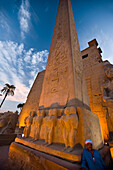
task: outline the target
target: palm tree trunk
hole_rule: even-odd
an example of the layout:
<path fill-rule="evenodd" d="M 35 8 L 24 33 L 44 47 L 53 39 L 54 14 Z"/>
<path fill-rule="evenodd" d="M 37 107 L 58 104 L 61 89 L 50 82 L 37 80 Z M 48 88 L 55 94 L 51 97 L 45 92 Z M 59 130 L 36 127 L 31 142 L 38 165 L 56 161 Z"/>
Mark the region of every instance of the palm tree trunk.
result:
<path fill-rule="evenodd" d="M 8 94 L 8 91 L 5 95 L 5 96 L 0 105 L 0 109 L 2 105 L 6 98 Z"/>

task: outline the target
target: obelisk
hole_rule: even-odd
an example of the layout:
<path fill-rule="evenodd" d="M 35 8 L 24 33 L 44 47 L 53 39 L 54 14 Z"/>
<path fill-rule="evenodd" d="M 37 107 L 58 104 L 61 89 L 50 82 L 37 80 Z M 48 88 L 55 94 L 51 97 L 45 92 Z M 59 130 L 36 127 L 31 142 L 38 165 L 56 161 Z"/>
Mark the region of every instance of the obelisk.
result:
<path fill-rule="evenodd" d="M 43 83 L 42 88 L 41 96 L 40 97 L 38 114 L 36 117 L 31 116 L 27 118 L 25 129 L 24 133 L 25 132 L 29 133 L 28 139 L 17 137 L 11 145 L 9 151 L 9 167 L 16 169 L 20 169 L 23 167 L 24 170 L 29 169 L 40 169 L 38 170 L 47 169 L 60 169 L 64 170 L 69 169 L 76 163 L 80 161 L 81 157 L 81 153 L 80 148 L 84 147 L 85 140 L 88 139 L 92 140 L 94 149 L 99 149 L 103 147 L 101 131 L 98 116 L 89 110 L 88 97 L 83 74 L 83 68 L 80 50 L 77 35 L 74 19 L 72 11 L 71 4 L 70 0 L 60 0 L 57 17 L 50 49 L 50 51 L 45 74 Z M 38 140 L 31 140 L 35 136 L 31 134 L 37 131 L 38 129 Z M 40 120 L 41 117 L 42 121 L 40 125 L 40 132 L 39 130 L 39 126 L 34 125 Z M 39 113 L 44 113 L 43 117 L 39 115 Z M 30 122 L 31 119 L 36 121 Z M 73 169 L 76 169 L 76 164 Z M 69 160 L 70 162 L 69 167 L 68 164 Z M 80 169 L 79 165 L 77 169 Z M 34 129 L 34 131 L 32 130 L 29 129 Z M 74 163 L 70 163 L 73 161 Z"/>
<path fill-rule="evenodd" d="M 43 84 L 42 91 L 39 104 L 39 108 L 44 108 L 73 106 L 81 106 L 85 105 L 87 107 L 89 106 L 87 90 L 84 80 L 83 75 L 83 67 L 79 45 L 76 28 L 75 25 L 73 14 L 70 0 L 60 0 L 54 31 L 52 40 L 48 59 L 47 64 L 46 71 Z"/>

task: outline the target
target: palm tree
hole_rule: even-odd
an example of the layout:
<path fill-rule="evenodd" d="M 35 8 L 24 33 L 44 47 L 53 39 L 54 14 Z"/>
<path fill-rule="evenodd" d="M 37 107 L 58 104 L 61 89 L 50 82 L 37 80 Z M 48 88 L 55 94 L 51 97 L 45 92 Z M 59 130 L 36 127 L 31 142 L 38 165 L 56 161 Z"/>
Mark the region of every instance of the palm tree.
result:
<path fill-rule="evenodd" d="M 17 105 L 17 108 L 20 108 L 20 112 L 25 103 L 21 103 Z"/>
<path fill-rule="evenodd" d="M 9 85 L 8 83 L 4 85 L 6 86 L 2 88 L 4 89 L 1 90 L 1 92 L 5 94 L 4 98 L 1 103 L 0 105 L 0 109 L 7 96 L 8 95 L 14 96 L 12 95 L 14 95 L 14 91 L 16 87 L 13 85 Z"/>

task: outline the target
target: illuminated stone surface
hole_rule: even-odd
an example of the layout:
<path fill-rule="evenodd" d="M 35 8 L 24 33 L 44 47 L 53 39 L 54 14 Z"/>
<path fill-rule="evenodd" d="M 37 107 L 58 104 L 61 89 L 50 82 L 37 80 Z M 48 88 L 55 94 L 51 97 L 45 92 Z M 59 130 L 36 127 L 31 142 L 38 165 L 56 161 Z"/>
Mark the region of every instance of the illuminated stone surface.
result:
<path fill-rule="evenodd" d="M 25 105 L 23 107 L 19 116 L 19 127 L 24 126 L 25 126 L 24 121 L 25 117 L 29 116 L 30 111 L 36 111 L 36 113 L 38 109 L 40 96 L 42 87 L 43 80 L 45 71 L 43 71 L 39 73 L 38 74 L 35 80 L 29 93 L 27 97 L 27 99 Z"/>
<path fill-rule="evenodd" d="M 96 40 L 94 39 L 88 43 L 89 45 L 90 46 L 81 52 L 82 54 L 84 70 L 85 75 L 86 79 L 88 92 L 90 105 L 91 109 L 92 112 L 98 115 L 100 123 L 102 130 L 103 140 L 108 141 L 109 137 L 109 131 L 112 132 L 113 132 L 113 65 L 111 64 L 107 61 L 102 61 L 101 54 L 101 49 L 96 47 L 98 44 Z"/>
<path fill-rule="evenodd" d="M 38 170 L 54 170 L 52 169 L 61 170 L 69 170 L 67 169 L 76 170 L 74 169 L 79 170 L 80 168 L 80 164 L 75 164 L 59 158 L 58 157 L 54 157 L 50 155 L 35 150 L 19 144 L 17 143 L 12 143 L 10 147 L 9 154 L 9 161 L 8 168 L 11 168 L 13 170 L 17 169 L 18 170 L 22 169 L 25 170 Z"/>
<path fill-rule="evenodd" d="M 79 106 L 83 107 L 83 105 L 88 108 L 89 104 L 88 99 L 88 94 L 86 93 L 84 96 L 84 92 L 87 92 L 87 88 L 86 87 L 83 83 L 84 82 L 83 73 L 83 65 L 82 61 L 81 56 L 76 29 L 70 0 L 60 0 L 57 16 L 52 39 L 47 65 L 43 83 L 41 97 L 40 95 L 39 109 L 48 108 L 63 108 L 66 106 L 75 106 L 75 107 Z"/>
<path fill-rule="evenodd" d="M 25 137 L 28 137 L 30 134 L 31 130 L 31 126 L 33 122 L 33 118 L 36 114 L 35 111 L 31 111 L 28 117 L 25 118 L 25 125 L 26 125 L 23 132 Z"/>
<path fill-rule="evenodd" d="M 62 158 L 73 161 L 74 162 L 79 162 L 81 161 L 81 157 L 82 147 L 78 147 L 78 150 L 76 147 L 76 151 L 75 149 L 72 153 L 65 152 L 62 152 L 63 146 L 64 145 L 59 146 L 58 144 L 54 145 L 51 145 L 47 147 L 43 145 L 44 143 L 44 142 L 40 140 L 36 142 L 30 142 L 30 138 L 27 139 L 17 138 L 16 137 L 15 142 L 20 143 L 29 147 L 45 153 L 48 153 L 52 155 L 57 156 L 61 158 Z"/>

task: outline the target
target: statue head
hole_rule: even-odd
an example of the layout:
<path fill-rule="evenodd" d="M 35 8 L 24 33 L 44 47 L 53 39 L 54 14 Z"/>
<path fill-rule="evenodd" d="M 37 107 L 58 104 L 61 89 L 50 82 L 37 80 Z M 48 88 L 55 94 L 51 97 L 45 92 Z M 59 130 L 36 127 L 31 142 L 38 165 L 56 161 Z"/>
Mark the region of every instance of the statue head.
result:
<path fill-rule="evenodd" d="M 50 109 L 49 112 L 49 116 L 52 115 L 57 115 L 57 109 Z"/>
<path fill-rule="evenodd" d="M 76 114 L 76 110 L 75 107 L 71 106 L 73 107 L 70 107 L 70 114 Z"/>
<path fill-rule="evenodd" d="M 66 107 L 64 111 L 64 114 L 68 115 L 72 114 L 76 114 L 76 110 L 75 107 Z"/>
<path fill-rule="evenodd" d="M 108 78 L 113 80 L 113 66 L 110 62 L 106 61 L 104 63 L 104 70 L 105 74 L 107 77 Z"/>
<path fill-rule="evenodd" d="M 34 117 L 36 115 L 36 111 L 30 111 L 29 115 Z"/>
<path fill-rule="evenodd" d="M 39 116 L 40 112 L 39 114 L 39 109 L 37 112 L 37 116 Z"/>
<path fill-rule="evenodd" d="M 26 125 L 26 121 L 28 117 L 29 116 L 25 117 L 24 122 L 25 126 Z"/>
<path fill-rule="evenodd" d="M 64 111 L 64 114 L 69 115 L 70 115 L 70 107 L 66 107 Z"/>
<path fill-rule="evenodd" d="M 40 116 L 45 116 L 45 110 L 42 110 L 38 111 L 37 115 Z"/>

